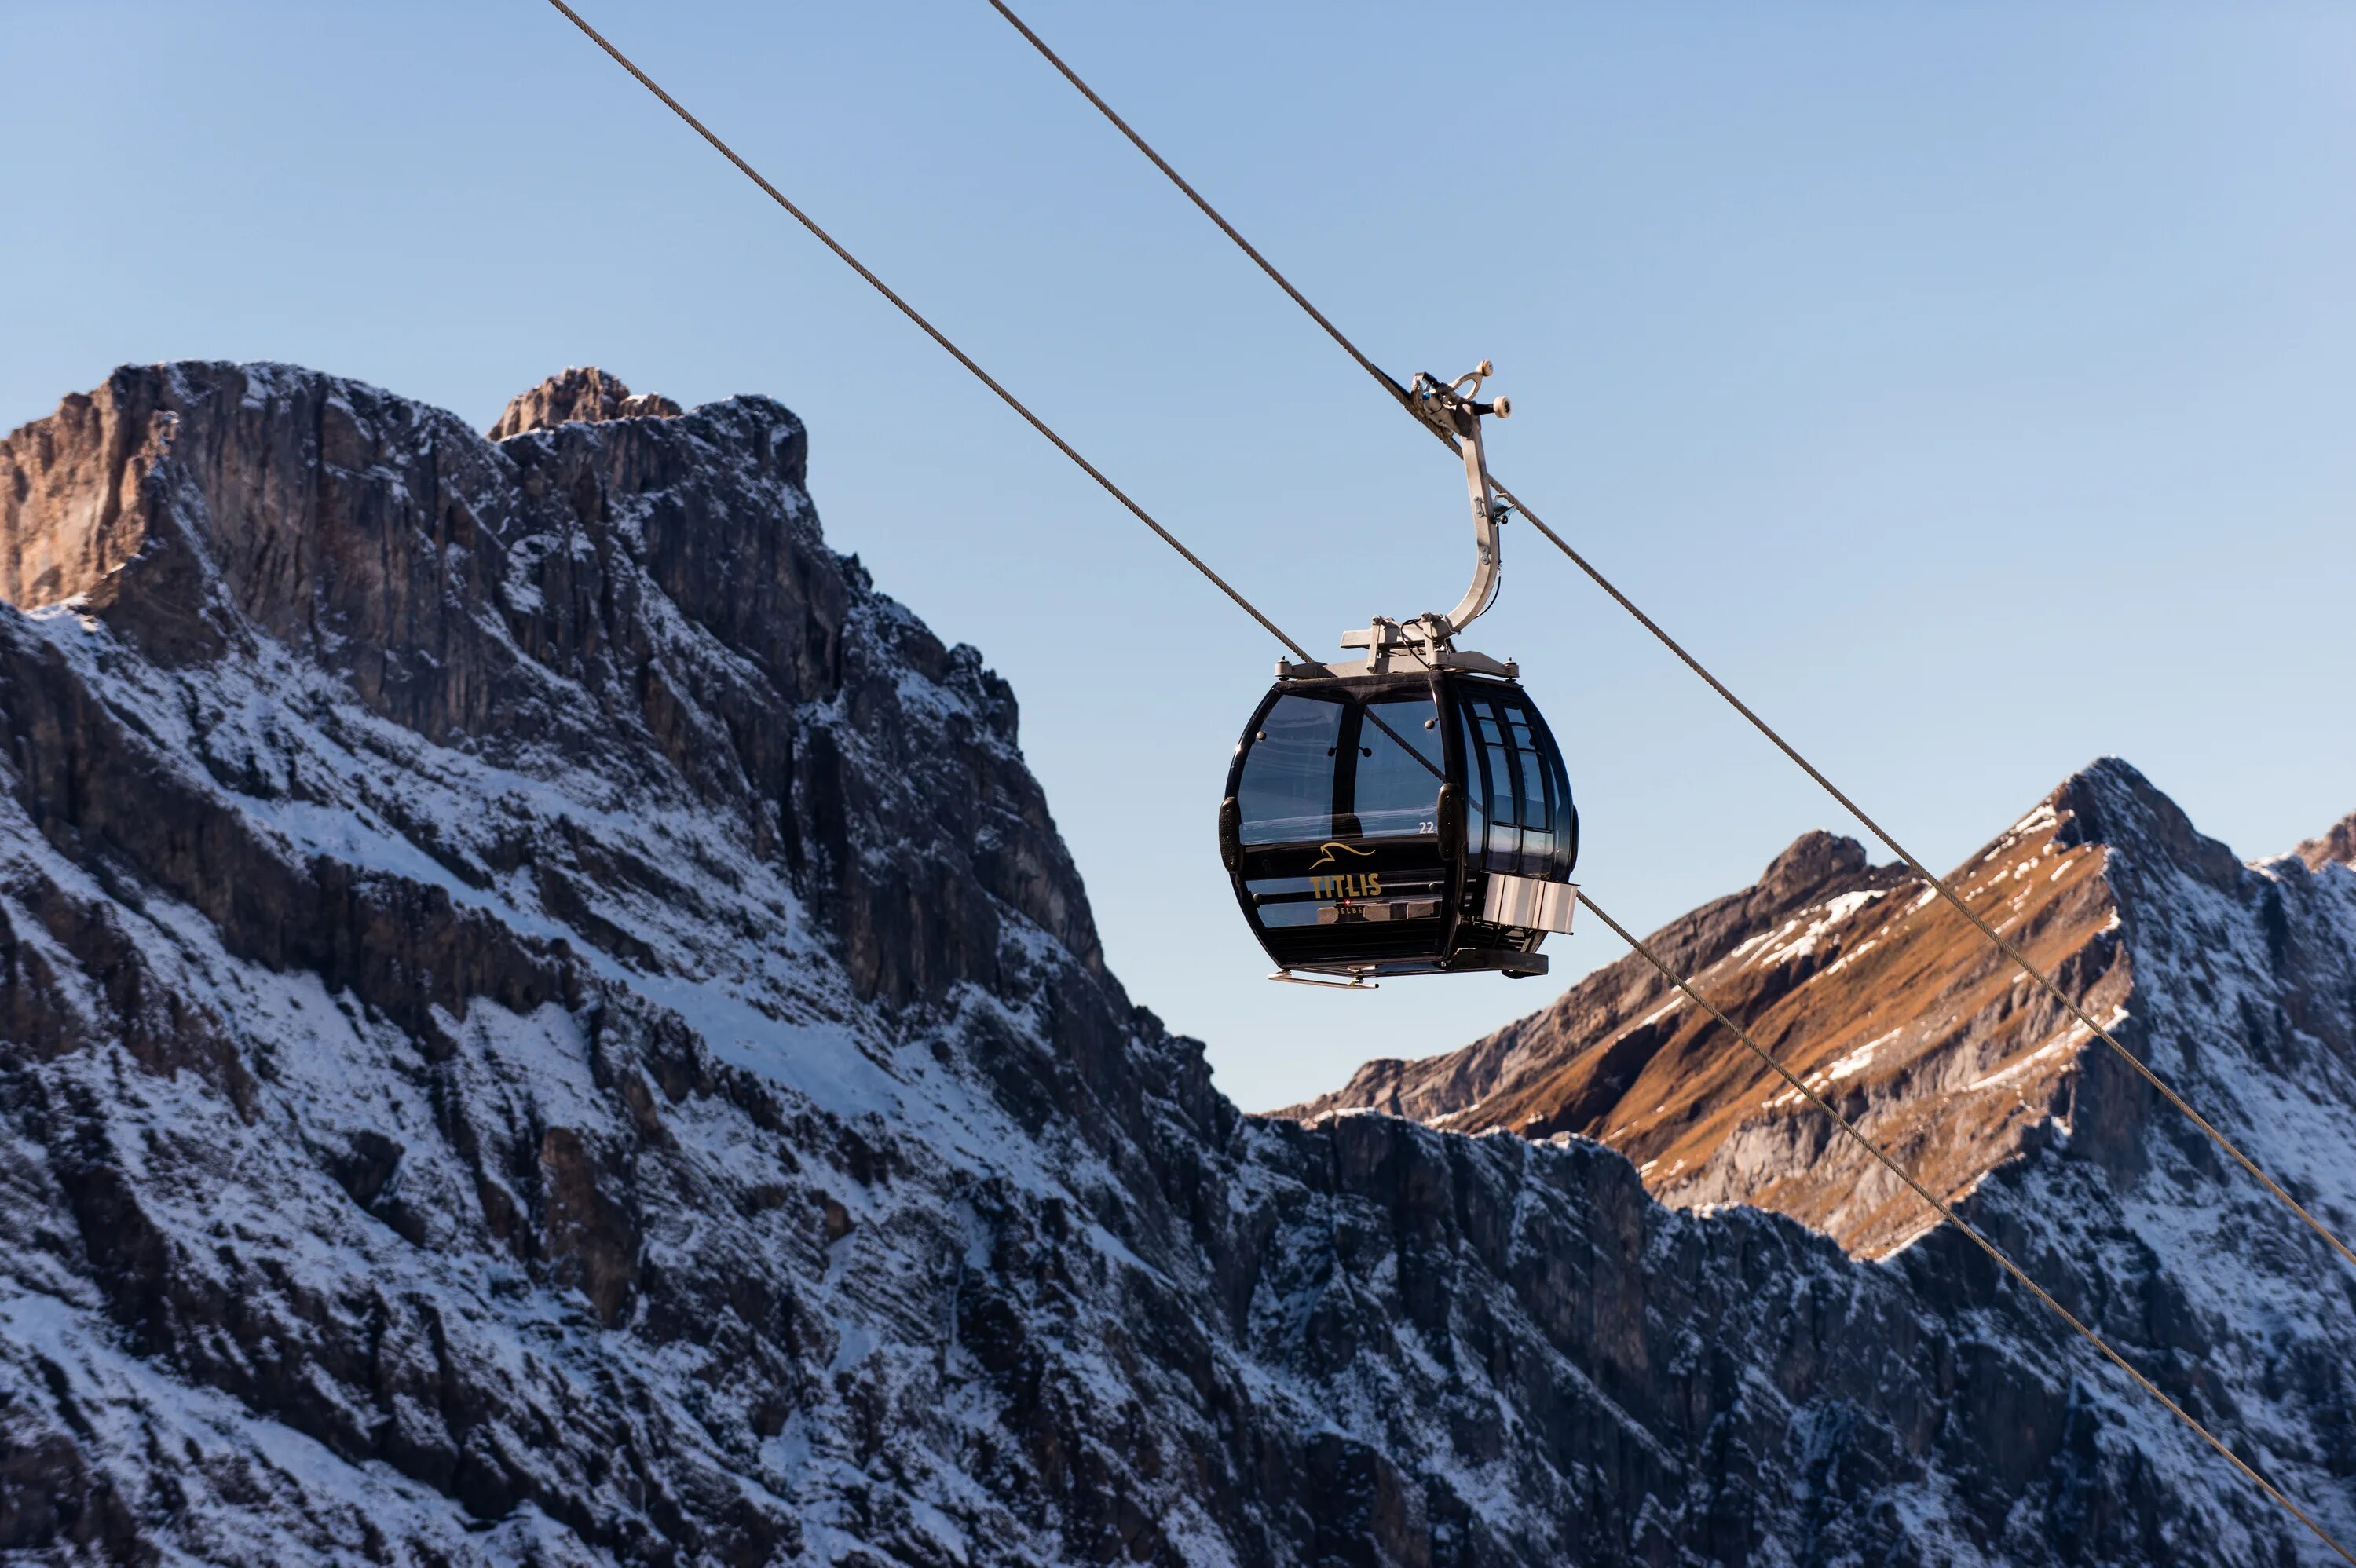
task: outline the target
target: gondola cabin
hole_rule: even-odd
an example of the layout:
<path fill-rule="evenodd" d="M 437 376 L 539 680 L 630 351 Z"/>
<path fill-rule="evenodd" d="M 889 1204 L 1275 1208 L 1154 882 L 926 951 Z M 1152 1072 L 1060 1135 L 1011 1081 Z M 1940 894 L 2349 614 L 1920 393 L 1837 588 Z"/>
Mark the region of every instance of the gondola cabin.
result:
<path fill-rule="evenodd" d="M 1503 526 L 1510 517 L 1486 472 L 1481 419 L 1507 415 L 1506 399 L 1485 404 L 1476 395 L 1492 368 L 1486 361 L 1451 384 L 1418 375 L 1409 403 L 1460 451 L 1477 550 L 1473 580 L 1453 609 L 1401 621 L 1379 616 L 1340 640 L 1365 656 L 1347 663 L 1283 662 L 1236 747 L 1218 817 L 1219 848 L 1241 911 L 1283 979 L 1367 987 L 1377 976 L 1489 971 L 1521 976 L 1546 973 L 1545 935 L 1571 930 L 1580 827 L 1562 753 L 1511 663 L 1456 647 L 1455 638 L 1494 603 L 1501 578 Z"/>
<path fill-rule="evenodd" d="M 1220 849 L 1244 917 L 1278 968 L 1349 978 L 1484 970 L 1526 976 L 1547 970 L 1538 948 L 1547 933 L 1569 930 L 1579 822 L 1562 755 L 1536 705 L 1515 681 L 1447 671 L 1279 682 L 1260 703 L 1236 748 L 1219 815 Z"/>

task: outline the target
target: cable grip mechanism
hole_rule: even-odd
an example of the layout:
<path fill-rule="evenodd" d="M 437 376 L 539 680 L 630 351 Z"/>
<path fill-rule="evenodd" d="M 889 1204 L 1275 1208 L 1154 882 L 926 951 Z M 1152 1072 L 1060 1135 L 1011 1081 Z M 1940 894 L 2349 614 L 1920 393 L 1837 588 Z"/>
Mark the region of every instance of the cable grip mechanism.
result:
<path fill-rule="evenodd" d="M 1346 631 L 1340 639 L 1343 647 L 1366 649 L 1364 662 L 1279 664 L 1280 678 L 1382 674 L 1414 668 L 1452 668 L 1513 677 L 1513 666 L 1479 654 L 1456 650 L 1452 641 L 1495 601 L 1502 577 L 1502 528 L 1511 510 L 1497 499 L 1486 465 L 1482 430 L 1483 417 L 1509 418 L 1511 404 L 1504 396 L 1483 402 L 1478 396 L 1494 367 L 1485 358 L 1473 369 L 1447 382 L 1425 371 L 1415 376 L 1408 398 L 1416 412 L 1460 450 L 1474 530 L 1476 559 L 1472 580 L 1457 604 L 1446 613 L 1430 612 L 1405 621 L 1376 615 L 1366 628 Z"/>

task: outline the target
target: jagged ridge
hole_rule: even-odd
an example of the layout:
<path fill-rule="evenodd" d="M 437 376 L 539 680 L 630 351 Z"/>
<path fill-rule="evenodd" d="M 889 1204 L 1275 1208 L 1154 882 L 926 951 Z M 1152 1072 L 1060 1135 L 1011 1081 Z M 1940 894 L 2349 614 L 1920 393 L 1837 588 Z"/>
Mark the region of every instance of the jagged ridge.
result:
<path fill-rule="evenodd" d="M 505 442 L 374 389 L 290 368 L 185 365 L 127 371 L 0 444 L 0 526 L 14 609 L 1 612 L 0 1101 L 0 1548 L 134 1561 L 1517 1563 L 2271 1561 L 2306 1550 L 2279 1516 L 2162 1425 L 1943 1237 L 1869 1266 L 1791 1221 L 1748 1210 L 1690 1217 L 1655 1205 L 1618 1154 L 1356 1115 L 1312 1127 L 1241 1116 L 1211 1089 L 1199 1050 L 1130 1005 L 1102 966 L 1084 894 L 1017 748 L 1014 700 L 970 649 L 947 649 L 823 543 L 805 489 L 800 423 L 761 398 L 649 418 L 545 388 Z M 2347 1344 L 2298 1240 L 2222 1205 L 2206 1218 L 2268 1238 L 2316 1310 L 2252 1339 L 2137 1247 L 2149 1186 L 2192 1156 L 2163 1147 L 2139 1192 L 2066 1151 L 1997 1173 L 1974 1208 L 2198 1409 L 2329 1509 L 2348 1446 Z M 2356 879 L 2335 868 L 2284 888 L 2284 942 L 2324 963 L 2319 910 L 2345 911 Z M 2238 1406 L 2203 1364 L 2221 1347 L 2297 1372 Z M 2048 1253 L 2057 1192 L 2082 1251 Z M 2078 1115 L 2112 1093 L 2087 1072 Z"/>
<path fill-rule="evenodd" d="M 1898 867 L 1870 868 L 1859 845 L 1818 832 L 1802 837 L 1752 886 L 1674 922 L 1649 940 L 1757 1040 L 1935 1189 L 1954 1196 L 2058 1127 L 2070 1129 L 2088 1053 L 2107 1051 L 1921 880 Z M 1641 960 L 1631 955 L 1594 974 L 1547 1008 L 1464 1049 L 1419 1061 L 1368 1062 L 1339 1091 L 1278 1113 L 1300 1121 L 1367 1106 L 1461 1130 L 1508 1129 L 1539 1138 L 1572 1134 L 1601 1138 L 1634 1158 L 1656 1196 L 1684 1205 L 1745 1200 L 1789 1212 L 1870 1255 L 1905 1244 L 1929 1222 L 1922 1207 Z M 2113 868 L 2118 834 L 2144 841 L 2207 886 L 2274 907 L 2276 870 L 2248 873 L 2126 763 L 2108 758 L 2073 777 L 1949 876 L 1949 885 L 2094 1015 L 2132 1039 L 2144 1026 Z M 2130 1169 L 2142 1124 L 2131 1118 L 2077 1128 L 2102 1136 L 2104 1161 Z M 2331 861 L 2326 840 L 2308 840 L 2295 856 L 2316 869 Z M 2316 976 L 2268 976 L 2301 988 Z"/>

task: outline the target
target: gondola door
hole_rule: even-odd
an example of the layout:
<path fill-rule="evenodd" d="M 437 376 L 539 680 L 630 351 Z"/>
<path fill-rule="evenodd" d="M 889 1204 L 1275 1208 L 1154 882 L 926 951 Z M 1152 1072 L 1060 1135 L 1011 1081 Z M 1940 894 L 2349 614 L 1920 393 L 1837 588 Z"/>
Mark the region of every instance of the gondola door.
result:
<path fill-rule="evenodd" d="M 1266 699 L 1238 746 L 1221 816 L 1220 841 L 1244 912 L 1271 959 L 1281 967 L 1342 975 L 1426 973 L 1442 966 L 1456 923 L 1462 878 L 1447 845 L 1456 793 L 1446 788 L 1456 739 L 1429 677 L 1376 680 L 1289 682 Z"/>

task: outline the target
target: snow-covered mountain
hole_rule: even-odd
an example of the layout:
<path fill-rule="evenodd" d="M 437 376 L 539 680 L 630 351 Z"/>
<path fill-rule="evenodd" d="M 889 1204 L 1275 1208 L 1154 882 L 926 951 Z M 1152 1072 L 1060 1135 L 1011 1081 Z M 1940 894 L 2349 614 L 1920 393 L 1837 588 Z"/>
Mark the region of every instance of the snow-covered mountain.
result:
<path fill-rule="evenodd" d="M 353 382 L 278 365 L 131 368 L 0 443 L 0 1548 L 27 1561 L 419 1563 L 2262 1563 L 2321 1562 L 2319 1546 L 1943 1232 L 1869 1262 L 1781 1214 L 1663 1208 L 1620 1154 L 1588 1141 L 1442 1132 L 1399 1116 L 1247 1117 L 1212 1090 L 1199 1049 L 1130 1004 L 1103 965 L 1084 891 L 1018 750 L 1015 700 L 970 648 L 946 648 L 820 539 L 795 417 L 759 397 L 680 412 L 584 371 L 519 398 L 489 442 L 453 417 Z M 2065 1045 L 2066 1115 L 2026 1088 L 1970 1204 L 2051 1285 L 2342 1533 L 2356 1533 L 2356 1277 L 2282 1223 L 2096 1059 Z M 2247 870 L 2189 834 L 2124 769 L 2102 767 L 2008 841 L 2045 898 L 2107 898 L 2121 925 L 2073 979 L 2345 1226 L 2356 877 L 2327 852 Z M 1826 846 L 1826 873 L 1693 937 L 1687 956 L 1773 917 L 1787 962 L 1859 953 L 1826 899 L 1864 921 L 1911 895 Z"/>

